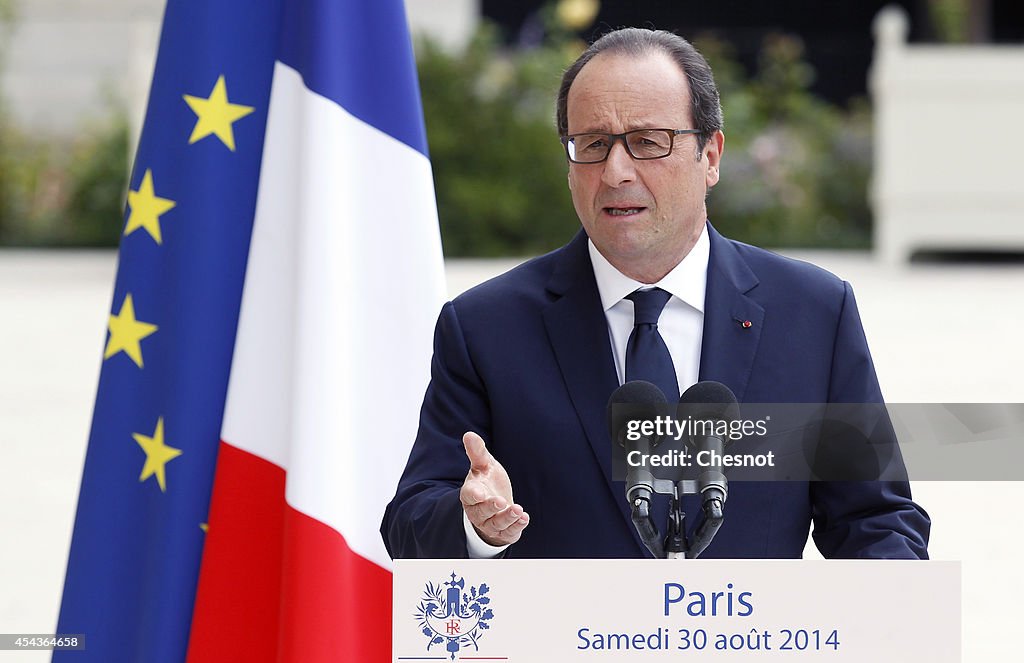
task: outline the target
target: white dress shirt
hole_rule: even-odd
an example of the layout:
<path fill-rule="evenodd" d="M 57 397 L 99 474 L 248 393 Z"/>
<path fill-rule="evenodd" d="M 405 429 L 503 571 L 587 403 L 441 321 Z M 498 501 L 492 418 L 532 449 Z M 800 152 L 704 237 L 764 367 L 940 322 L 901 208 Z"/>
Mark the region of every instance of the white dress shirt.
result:
<path fill-rule="evenodd" d="M 634 327 L 634 303 L 624 297 L 639 289 L 661 288 L 672 295 L 662 312 L 658 322 L 658 329 L 668 348 L 673 361 L 678 384 L 681 391 L 697 382 L 702 344 L 703 320 L 710 243 L 706 225 L 697 242 L 685 258 L 656 284 L 643 284 L 624 275 L 608 262 L 592 242 L 588 243 L 598 289 L 608 325 L 610 340 L 619 383 L 623 384 L 625 373 L 625 353 L 629 337 Z M 679 395 L 665 394 L 668 401 L 678 400 Z"/>
<path fill-rule="evenodd" d="M 684 259 L 656 284 L 642 284 L 622 274 L 601 254 L 592 241 L 588 240 L 588 247 L 598 289 L 607 322 L 614 362 L 620 386 L 624 381 L 626 347 L 634 325 L 633 302 L 625 297 L 638 289 L 661 288 L 672 295 L 662 312 L 658 322 L 658 329 L 670 352 L 681 392 L 697 382 L 702 348 L 704 309 L 710 246 L 706 223 L 698 241 Z M 491 546 L 482 540 L 464 512 L 464 526 L 466 533 L 469 558 L 490 558 L 500 554 L 508 546 Z M 679 395 L 665 394 L 670 402 L 678 399 Z"/>

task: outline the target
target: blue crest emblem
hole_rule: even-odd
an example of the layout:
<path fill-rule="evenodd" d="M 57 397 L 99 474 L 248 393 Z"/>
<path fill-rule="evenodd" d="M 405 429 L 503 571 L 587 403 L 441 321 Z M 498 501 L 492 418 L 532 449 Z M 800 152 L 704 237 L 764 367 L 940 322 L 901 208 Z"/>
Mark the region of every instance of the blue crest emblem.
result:
<path fill-rule="evenodd" d="M 495 616 L 489 606 L 491 599 L 488 595 L 490 588 L 485 584 L 467 587 L 464 579 L 452 572 L 451 580 L 436 584 L 427 581 L 424 593 L 416 610 L 415 616 L 423 634 L 428 640 L 426 648 L 429 652 L 434 645 L 445 645 L 445 650 L 453 661 L 462 647 L 471 646 L 479 652 L 479 639 L 490 626 L 489 621 Z"/>

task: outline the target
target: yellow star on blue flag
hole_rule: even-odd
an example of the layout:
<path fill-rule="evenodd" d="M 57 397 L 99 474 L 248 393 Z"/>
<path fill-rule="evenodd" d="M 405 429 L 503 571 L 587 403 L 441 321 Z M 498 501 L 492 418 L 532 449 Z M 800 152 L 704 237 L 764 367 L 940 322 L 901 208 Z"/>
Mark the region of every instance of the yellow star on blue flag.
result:
<path fill-rule="evenodd" d="M 155 195 L 152 173 L 148 168 L 144 174 L 142 182 L 137 190 L 129 190 L 127 198 L 130 212 L 123 235 L 127 236 L 140 228 L 144 228 L 158 245 L 162 243 L 162 237 L 159 219 L 161 215 L 175 207 L 175 201 L 160 197 Z"/>
<path fill-rule="evenodd" d="M 161 416 L 157 422 L 155 430 L 151 437 L 138 433 L 133 433 L 132 437 L 146 454 L 146 459 L 139 477 L 141 483 L 151 476 L 155 476 L 161 492 L 166 492 L 166 463 L 183 454 L 181 450 L 166 445 L 164 441 L 164 421 Z"/>
<path fill-rule="evenodd" d="M 234 122 L 252 113 L 254 109 L 250 106 L 230 103 L 228 99 L 225 78 L 222 74 L 217 80 L 209 96 L 205 98 L 184 94 L 184 99 L 197 116 L 197 120 L 189 140 L 190 145 L 211 134 L 215 135 L 232 151 L 236 150 L 232 126 Z"/>
<path fill-rule="evenodd" d="M 126 353 L 139 368 L 143 368 L 143 360 L 141 348 L 141 341 L 158 330 L 157 325 L 139 321 L 136 317 L 132 295 L 128 293 L 125 298 L 118 314 L 109 316 L 108 328 L 110 333 L 104 354 L 104 359 L 108 359 L 120 352 Z"/>

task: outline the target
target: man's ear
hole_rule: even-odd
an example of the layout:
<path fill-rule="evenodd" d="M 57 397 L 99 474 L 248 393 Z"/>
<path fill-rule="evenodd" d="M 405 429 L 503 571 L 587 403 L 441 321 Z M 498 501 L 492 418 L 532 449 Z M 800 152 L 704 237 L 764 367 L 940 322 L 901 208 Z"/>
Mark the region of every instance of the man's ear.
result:
<path fill-rule="evenodd" d="M 724 152 L 724 144 L 725 140 L 724 133 L 719 130 L 714 133 L 707 142 L 703 149 L 703 154 L 707 159 L 706 183 L 708 188 L 712 187 L 720 181 L 720 168 L 722 156 Z"/>

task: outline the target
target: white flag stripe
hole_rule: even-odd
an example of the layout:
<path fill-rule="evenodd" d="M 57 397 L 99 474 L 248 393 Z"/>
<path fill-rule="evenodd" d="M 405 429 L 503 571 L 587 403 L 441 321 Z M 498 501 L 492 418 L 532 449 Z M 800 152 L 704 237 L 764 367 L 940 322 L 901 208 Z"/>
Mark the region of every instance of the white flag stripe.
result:
<path fill-rule="evenodd" d="M 292 423 L 291 400 L 294 358 L 295 296 L 297 289 L 298 206 L 299 190 L 291 188 L 300 170 L 301 151 L 290 149 L 288 133 L 270 128 L 298 115 L 302 96 L 272 94 L 268 115 L 258 195 L 223 423 L 221 436 L 224 441 L 269 461 L 287 470 Z M 281 78 L 276 74 L 285 67 L 277 63 L 272 91 L 277 91 Z M 278 182 L 282 172 L 288 174 L 284 182 Z"/>
<path fill-rule="evenodd" d="M 298 510 L 340 531 L 353 551 L 389 569 L 391 564 L 378 534 L 379 520 L 398 480 L 416 430 L 418 410 L 428 378 L 433 323 L 445 295 L 430 164 L 423 155 L 352 116 L 335 103 L 307 90 L 297 72 L 278 62 L 271 96 L 258 202 L 224 428 L 225 441 L 287 468 L 287 501 Z"/>

